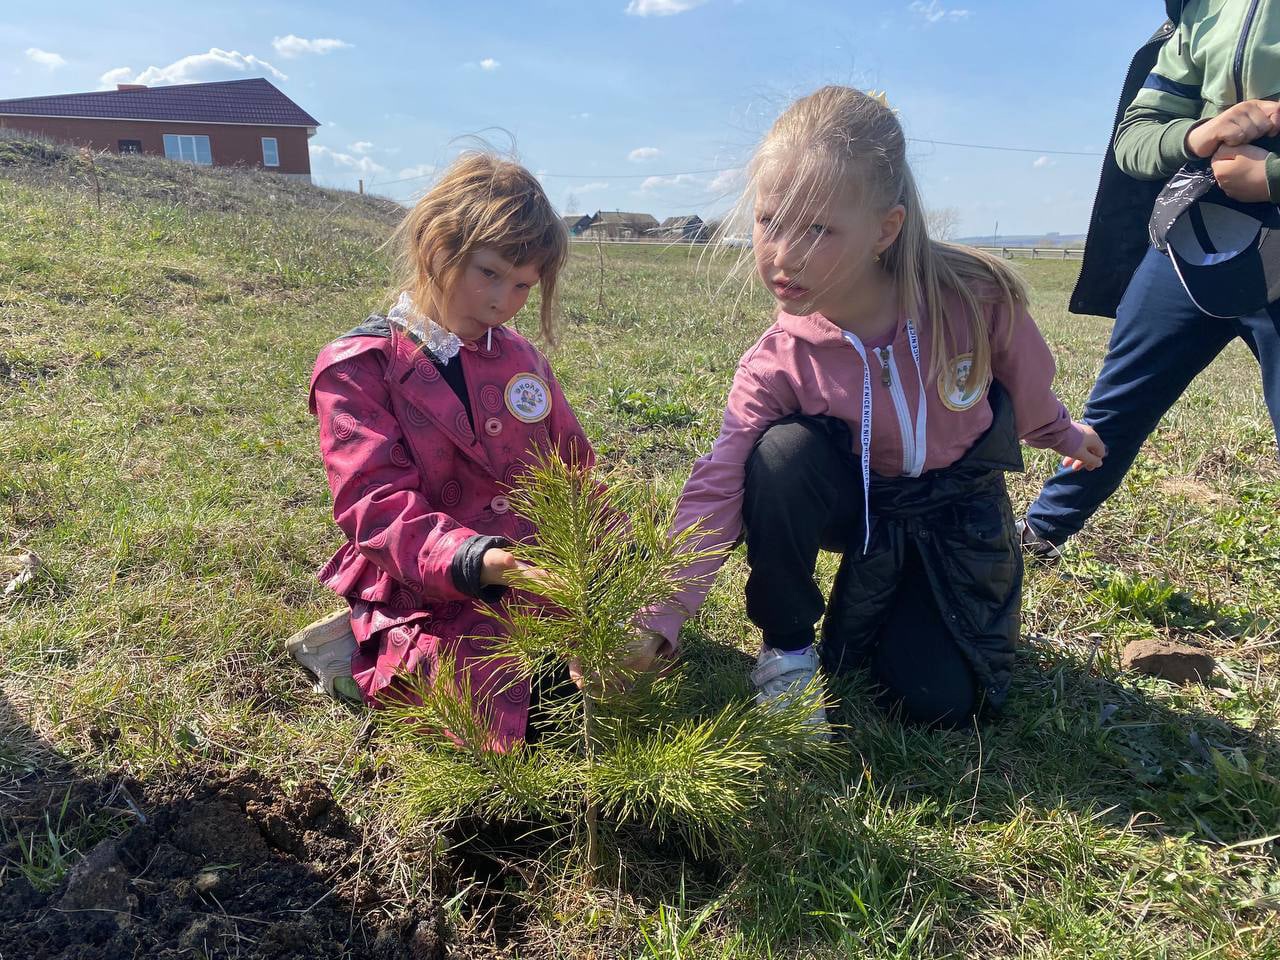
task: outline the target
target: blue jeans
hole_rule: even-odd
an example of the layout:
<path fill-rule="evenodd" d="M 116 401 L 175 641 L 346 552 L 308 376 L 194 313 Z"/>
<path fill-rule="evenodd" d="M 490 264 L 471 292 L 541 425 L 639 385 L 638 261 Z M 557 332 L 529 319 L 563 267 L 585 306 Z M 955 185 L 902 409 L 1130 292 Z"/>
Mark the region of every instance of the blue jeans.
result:
<path fill-rule="evenodd" d="M 1084 411 L 1083 421 L 1095 429 L 1109 450 L 1102 466 L 1092 472 L 1061 469 L 1048 480 L 1026 515 L 1033 532 L 1058 545 L 1077 532 L 1122 482 L 1144 441 L 1191 382 L 1237 336 L 1246 342 L 1261 366 L 1265 399 L 1276 431 L 1280 433 L 1280 304 L 1274 304 L 1266 311 L 1233 320 L 1206 316 L 1196 307 L 1180 283 L 1168 257 L 1150 248 L 1133 276 L 1118 309 L 1108 353 Z"/>

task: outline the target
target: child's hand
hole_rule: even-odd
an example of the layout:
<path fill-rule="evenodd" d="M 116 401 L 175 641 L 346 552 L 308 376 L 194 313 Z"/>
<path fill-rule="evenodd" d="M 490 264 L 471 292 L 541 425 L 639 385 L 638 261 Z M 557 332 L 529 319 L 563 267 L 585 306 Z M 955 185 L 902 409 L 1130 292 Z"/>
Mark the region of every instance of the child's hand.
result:
<path fill-rule="evenodd" d="M 587 678 L 583 676 L 580 666 L 576 661 L 570 661 L 568 666 L 571 679 L 581 690 L 587 682 L 611 692 L 617 692 L 628 688 L 636 677 L 654 670 L 668 642 L 663 636 L 653 631 L 643 630 L 639 640 L 634 644 L 632 653 L 616 675 L 608 675 L 603 678 Z"/>
<path fill-rule="evenodd" d="M 1062 467 L 1077 471 L 1082 469 L 1087 470 L 1092 470 L 1100 467 L 1107 452 L 1106 446 L 1093 428 L 1078 421 L 1075 425 L 1083 435 L 1083 441 L 1081 446 L 1074 457 L 1064 457 L 1062 461 Z"/>
<path fill-rule="evenodd" d="M 1209 120 L 1193 127 L 1186 136 L 1186 144 L 1188 151 L 1195 156 L 1205 158 L 1212 156 L 1221 146 L 1243 146 L 1261 138 L 1280 135 L 1280 103 L 1261 100 L 1250 100 L 1236 104 Z"/>
<path fill-rule="evenodd" d="M 1228 196 L 1240 202 L 1267 202 L 1271 196 L 1266 168 L 1268 152 L 1258 147 L 1245 145 L 1240 147 L 1222 146 L 1213 155 L 1212 168 L 1217 183 Z"/>
<path fill-rule="evenodd" d="M 550 576 L 544 571 L 519 561 L 509 551 L 499 548 L 491 548 L 485 552 L 482 562 L 481 577 L 481 585 L 502 585 L 513 586 L 536 593 L 538 585 L 546 583 Z"/>
<path fill-rule="evenodd" d="M 484 552 L 481 573 L 481 583 L 486 586 L 506 584 L 508 575 L 518 570 L 520 564 L 511 553 L 500 548 L 492 548 Z"/>

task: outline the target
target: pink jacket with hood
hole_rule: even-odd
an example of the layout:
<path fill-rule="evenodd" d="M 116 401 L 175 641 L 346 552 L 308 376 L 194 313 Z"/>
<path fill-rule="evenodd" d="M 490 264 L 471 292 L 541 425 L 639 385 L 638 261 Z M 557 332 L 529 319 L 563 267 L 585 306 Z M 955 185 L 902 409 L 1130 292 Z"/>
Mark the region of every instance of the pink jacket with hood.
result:
<path fill-rule="evenodd" d="M 799 316 L 783 313 L 739 362 L 727 403 L 720 434 L 711 452 L 697 461 L 682 493 L 674 528 L 680 531 L 701 520 L 704 546 L 732 546 L 742 534 L 742 506 L 746 464 L 758 439 L 770 425 L 792 414 L 838 417 L 849 425 L 857 459 L 864 436 L 870 472 L 888 477 L 914 475 L 954 464 L 993 423 L 986 382 L 968 383 L 969 343 L 963 342 L 956 358 L 935 381 L 929 377 L 933 346 L 909 319 L 901 318 L 892 336 L 875 343 L 863 343 L 819 314 Z M 1051 388 L 1056 368 L 1051 352 L 1030 314 L 1021 305 L 1011 312 L 1001 303 L 988 304 L 992 344 L 992 374 L 1011 395 L 1018 435 L 1031 447 L 1052 448 L 1066 457 L 1076 454 L 1084 438 Z M 690 567 L 691 586 L 677 598 L 681 612 L 664 613 L 649 622 L 675 649 L 681 623 L 699 610 L 722 559 Z M 947 309 L 963 309 L 954 296 L 946 304 Z"/>

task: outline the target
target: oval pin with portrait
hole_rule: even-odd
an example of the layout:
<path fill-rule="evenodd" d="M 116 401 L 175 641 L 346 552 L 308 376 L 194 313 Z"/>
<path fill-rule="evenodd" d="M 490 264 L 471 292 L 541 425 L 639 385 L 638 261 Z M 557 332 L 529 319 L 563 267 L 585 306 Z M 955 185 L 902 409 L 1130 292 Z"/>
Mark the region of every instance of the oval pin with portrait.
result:
<path fill-rule="evenodd" d="M 514 376 L 508 383 L 504 393 L 506 407 L 513 416 L 525 423 L 537 423 L 546 418 L 551 410 L 551 397 L 548 385 L 541 377 L 530 373 L 522 373 Z"/>
<path fill-rule="evenodd" d="M 957 357 L 939 374 L 938 383 L 939 396 L 945 406 L 952 411 L 962 412 L 971 408 L 983 397 L 990 382 L 989 376 L 980 380 L 972 378 L 973 356 L 970 352 Z"/>

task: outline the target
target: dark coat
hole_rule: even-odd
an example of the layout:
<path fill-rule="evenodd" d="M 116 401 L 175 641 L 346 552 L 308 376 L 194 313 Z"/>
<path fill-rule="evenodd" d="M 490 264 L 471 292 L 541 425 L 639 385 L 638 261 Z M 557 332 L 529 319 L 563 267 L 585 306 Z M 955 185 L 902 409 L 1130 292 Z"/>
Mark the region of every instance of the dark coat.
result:
<path fill-rule="evenodd" d="M 1182 4 L 1176 0 L 1168 0 L 1166 7 L 1170 17 L 1135 54 L 1128 70 L 1117 108 L 1090 221 L 1081 271 L 1069 304 L 1071 313 L 1113 317 L 1131 278 L 1149 245 L 1148 223 L 1155 200 L 1165 182 L 1138 180 L 1123 172 L 1115 162 L 1114 141 L 1119 122 L 1154 66 L 1161 46 L 1173 35 Z"/>
<path fill-rule="evenodd" d="M 824 622 L 822 652 L 825 668 L 832 674 L 862 665 L 870 654 L 872 640 L 885 617 L 901 577 L 907 549 L 914 548 L 920 556 L 938 606 L 956 642 L 972 666 L 989 707 L 999 707 L 1007 695 L 1016 642 L 1019 636 L 1023 566 L 1003 472 L 1024 469 L 1010 400 L 997 381 L 989 388 L 994 417 L 992 425 L 957 463 L 916 477 L 872 477 L 871 488 L 872 538 L 866 553 L 854 548 L 845 553 Z"/>

